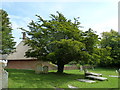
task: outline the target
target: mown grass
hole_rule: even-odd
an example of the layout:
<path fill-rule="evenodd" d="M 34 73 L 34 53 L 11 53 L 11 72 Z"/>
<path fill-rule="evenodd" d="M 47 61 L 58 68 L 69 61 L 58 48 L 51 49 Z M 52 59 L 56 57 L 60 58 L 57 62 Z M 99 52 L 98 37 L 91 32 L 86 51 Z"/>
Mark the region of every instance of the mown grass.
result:
<path fill-rule="evenodd" d="M 57 71 L 53 70 L 48 72 L 50 73 L 46 74 L 34 74 L 36 73 L 32 70 L 23 70 L 7 69 L 7 70 L 9 73 L 9 88 L 56 88 L 54 87 L 61 88 L 68 88 L 68 84 L 71 85 L 75 86 L 79 88 L 118 88 L 118 78 L 114 77 L 109 77 L 109 75 L 117 75 L 117 72 L 116 74 L 115 69 L 108 69 L 102 68 L 98 68 L 94 70 L 89 69 L 91 70 L 88 70 L 94 72 L 98 73 L 102 73 L 103 75 L 103 77 L 107 77 L 108 79 L 108 81 L 102 81 L 94 80 L 98 82 L 94 83 L 90 83 L 80 82 L 75 79 L 79 79 L 84 78 L 84 73 L 83 71 L 75 70 L 66 70 L 65 69 L 64 74 L 60 74 L 54 73 Z"/>

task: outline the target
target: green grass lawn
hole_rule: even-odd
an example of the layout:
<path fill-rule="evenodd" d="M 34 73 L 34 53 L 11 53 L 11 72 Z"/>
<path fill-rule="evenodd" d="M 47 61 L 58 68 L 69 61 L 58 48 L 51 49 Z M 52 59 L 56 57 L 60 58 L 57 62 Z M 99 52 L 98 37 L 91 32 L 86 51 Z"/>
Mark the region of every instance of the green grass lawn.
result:
<path fill-rule="evenodd" d="M 7 69 L 7 70 L 9 73 L 9 88 L 55 88 L 53 87 L 62 88 L 68 88 L 68 84 L 71 85 L 81 88 L 118 88 L 118 78 L 114 77 L 110 77 L 107 75 L 117 75 L 117 72 L 116 74 L 115 69 L 108 69 L 98 68 L 94 70 L 89 69 L 91 70 L 88 70 L 96 73 L 100 73 L 103 74 L 103 77 L 107 77 L 108 79 L 108 81 L 102 81 L 94 80 L 98 82 L 94 83 L 90 83 L 80 82 L 75 79 L 79 79 L 84 78 L 84 74 L 83 71 L 75 70 L 67 70 L 63 71 L 67 74 L 63 74 L 61 75 L 54 73 L 57 71 L 49 71 L 49 73 L 47 74 L 35 74 L 35 72 L 31 70 L 23 70 Z"/>

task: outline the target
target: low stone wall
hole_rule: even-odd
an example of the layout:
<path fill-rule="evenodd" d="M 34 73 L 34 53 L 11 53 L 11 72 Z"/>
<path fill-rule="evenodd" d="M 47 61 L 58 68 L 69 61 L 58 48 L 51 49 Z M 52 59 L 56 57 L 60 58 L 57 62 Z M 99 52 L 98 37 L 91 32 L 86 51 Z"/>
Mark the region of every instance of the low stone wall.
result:
<path fill-rule="evenodd" d="M 78 67 L 74 65 L 72 66 L 66 66 L 65 65 L 64 70 L 74 70 L 78 69 Z"/>
<path fill-rule="evenodd" d="M 40 62 L 42 62 L 40 63 L 44 66 L 48 66 L 49 68 L 49 70 L 57 70 L 57 66 L 50 64 L 47 62 L 40 61 L 34 60 L 8 60 L 8 64 L 6 68 L 11 69 L 21 69 L 34 70 L 37 63 Z M 74 65 L 72 66 L 64 66 L 64 70 L 71 70 L 78 69 L 78 67 Z"/>
<path fill-rule="evenodd" d="M 86 69 L 94 69 L 95 66 L 93 65 L 89 65 L 87 66 L 82 66 L 79 68 Z"/>
<path fill-rule="evenodd" d="M 8 64 L 6 68 L 11 69 L 21 69 L 34 70 L 37 63 L 40 62 L 41 62 L 43 66 L 48 66 L 49 68 L 49 70 L 57 70 L 57 66 L 50 64 L 48 63 L 50 62 L 46 62 L 35 60 L 8 60 Z M 72 66 L 64 66 L 64 70 L 70 70 L 81 69 L 79 70 L 88 69 L 92 69 L 95 67 L 91 65 L 85 66 L 83 66 L 79 68 L 75 65 L 70 65 Z"/>
<path fill-rule="evenodd" d="M 20 69 L 33 70 L 35 69 L 36 64 L 42 62 L 40 63 L 44 66 L 48 66 L 49 68 L 49 70 L 56 70 L 56 66 L 55 66 L 51 64 L 48 63 L 50 62 L 46 62 L 35 60 L 8 60 L 8 64 L 6 68 L 7 69 Z"/>
<path fill-rule="evenodd" d="M 8 64 L 6 68 L 11 69 L 26 69 L 31 70 L 35 67 L 36 61 L 34 60 L 35 61 L 31 60 L 8 60 Z"/>
<path fill-rule="evenodd" d="M 65 65 L 64 70 L 70 70 L 81 69 L 79 70 L 88 69 L 94 69 L 95 66 L 90 65 L 86 66 L 82 66 L 78 67 L 75 65 L 71 66 L 66 66 Z"/>

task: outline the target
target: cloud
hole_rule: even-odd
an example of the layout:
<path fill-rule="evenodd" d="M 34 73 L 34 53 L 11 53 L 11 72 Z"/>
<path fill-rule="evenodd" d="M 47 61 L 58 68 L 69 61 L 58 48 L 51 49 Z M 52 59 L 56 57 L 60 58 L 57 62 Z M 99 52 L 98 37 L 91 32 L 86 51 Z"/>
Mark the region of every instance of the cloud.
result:
<path fill-rule="evenodd" d="M 108 32 L 112 29 L 116 31 L 118 31 L 118 18 L 113 18 L 107 21 L 104 21 L 100 23 L 90 24 L 83 24 L 84 27 L 85 25 L 84 29 L 87 30 L 90 28 L 91 28 L 95 31 L 97 31 L 97 34 L 101 36 L 102 31 L 103 32 L 107 32 L 106 31 Z M 86 26 L 87 26 L 87 27 L 86 28 Z"/>
<path fill-rule="evenodd" d="M 28 17 L 24 17 L 12 15 L 9 15 L 10 19 L 10 20 L 12 23 L 12 28 L 16 29 L 22 27 L 27 28 L 28 23 L 30 23 L 31 19 Z"/>
<path fill-rule="evenodd" d="M 22 30 L 21 30 L 17 28 L 21 28 L 21 27 L 25 29 L 28 29 L 27 24 L 28 26 L 28 23 L 32 20 L 28 17 L 22 17 L 13 15 L 9 15 L 10 21 L 12 24 L 13 33 L 12 31 L 13 35 L 14 38 L 15 36 L 14 41 L 17 42 L 16 45 L 19 45 L 17 44 L 23 39 L 19 39 L 22 38 Z"/>

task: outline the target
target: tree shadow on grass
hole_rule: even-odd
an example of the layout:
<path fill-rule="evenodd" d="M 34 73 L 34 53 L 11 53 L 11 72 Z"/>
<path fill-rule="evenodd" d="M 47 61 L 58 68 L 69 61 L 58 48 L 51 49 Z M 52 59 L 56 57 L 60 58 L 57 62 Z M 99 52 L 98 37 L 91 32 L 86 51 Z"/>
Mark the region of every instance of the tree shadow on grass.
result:
<path fill-rule="evenodd" d="M 12 69 L 6 71 L 10 72 L 9 73 L 9 78 L 13 80 L 15 83 L 13 84 L 18 85 L 15 87 L 27 88 L 55 88 L 55 87 L 59 88 L 61 86 L 67 87 L 67 83 L 69 83 L 75 81 L 76 81 L 76 79 L 80 78 L 84 78 L 84 75 L 78 72 L 80 74 L 69 74 L 67 73 L 59 74 L 55 72 L 50 72 L 46 74 L 34 74 L 36 73 L 32 70 L 10 70 Z M 13 88 L 14 88 L 14 87 L 10 87 Z"/>

